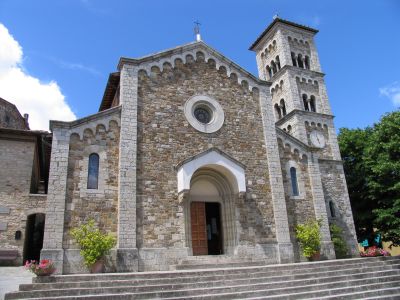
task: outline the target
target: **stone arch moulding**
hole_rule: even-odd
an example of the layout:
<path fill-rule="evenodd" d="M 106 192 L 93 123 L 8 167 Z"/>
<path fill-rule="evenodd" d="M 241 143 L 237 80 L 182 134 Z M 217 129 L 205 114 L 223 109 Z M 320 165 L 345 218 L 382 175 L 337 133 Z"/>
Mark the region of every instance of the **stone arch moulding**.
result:
<path fill-rule="evenodd" d="M 212 148 L 191 158 L 184 161 L 177 166 L 178 193 L 179 193 L 185 190 L 190 190 L 191 179 L 196 170 L 205 167 L 216 170 L 226 176 L 226 177 L 232 185 L 232 187 L 235 193 L 246 192 L 245 169 L 244 165 L 229 156 L 216 148 Z"/>

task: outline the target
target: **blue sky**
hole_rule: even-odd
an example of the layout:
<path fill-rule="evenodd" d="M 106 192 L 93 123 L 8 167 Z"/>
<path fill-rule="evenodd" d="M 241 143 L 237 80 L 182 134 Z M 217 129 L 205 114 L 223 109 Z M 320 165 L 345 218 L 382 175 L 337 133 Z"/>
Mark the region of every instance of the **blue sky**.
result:
<path fill-rule="evenodd" d="M 61 107 L 69 106 L 72 111 L 68 117 L 82 117 L 97 112 L 109 73 L 115 71 L 120 56 L 137 57 L 193 41 L 193 21 L 199 20 L 204 41 L 252 73 L 257 75 L 255 56 L 248 47 L 272 20 L 272 16 L 277 13 L 283 18 L 319 29 L 316 41 L 322 67 L 326 80 L 328 92 L 337 127 L 363 127 L 378 121 L 381 115 L 400 107 L 400 1 L 393 0 L 367 1 L 291 1 L 281 0 L 213 1 L 155 0 L 151 1 L 61 0 L 0 0 L 0 21 L 22 50 L 21 58 L 13 65 L 27 77 L 39 80 L 35 84 L 47 88 L 47 96 L 38 95 L 43 105 L 51 107 L 51 97 L 60 98 L 50 115 L 62 120 L 63 114 Z M 35 109 L 34 100 L 25 95 L 25 102 L 16 103 L 22 113 Z M 5 93 L 12 103 L 22 91 L 9 88 Z M 0 81 L 0 97 L 2 97 L 2 86 Z"/>

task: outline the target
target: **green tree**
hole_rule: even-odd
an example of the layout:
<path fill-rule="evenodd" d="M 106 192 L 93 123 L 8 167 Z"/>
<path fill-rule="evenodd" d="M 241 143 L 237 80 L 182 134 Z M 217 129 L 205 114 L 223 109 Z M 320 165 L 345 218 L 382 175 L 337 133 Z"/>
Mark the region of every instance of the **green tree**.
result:
<path fill-rule="evenodd" d="M 364 153 L 368 143 L 368 137 L 371 131 L 371 128 L 361 129 L 353 129 L 341 128 L 339 133 L 338 140 L 343 162 L 353 214 L 357 236 L 360 242 L 367 238 L 371 242 L 374 234 L 373 227 L 373 223 L 374 217 L 371 210 L 376 209 L 375 202 L 370 199 L 369 192 L 365 175 L 367 173 L 364 158 Z"/>
<path fill-rule="evenodd" d="M 379 123 L 365 129 L 341 129 L 338 138 L 342 156 L 356 228 L 359 241 L 367 238 L 372 241 L 375 227 L 381 235 L 384 241 L 390 241 L 394 245 L 400 245 L 400 110 L 384 115 Z"/>
<path fill-rule="evenodd" d="M 366 168 L 369 171 L 366 176 L 369 193 L 370 198 L 376 205 L 373 211 L 374 219 L 374 225 L 382 235 L 383 241 L 389 241 L 396 246 L 400 246 L 400 111 L 396 111 L 384 116 L 379 123 L 375 124 L 372 133 L 368 139 L 368 146 L 365 150 L 364 157 Z"/>

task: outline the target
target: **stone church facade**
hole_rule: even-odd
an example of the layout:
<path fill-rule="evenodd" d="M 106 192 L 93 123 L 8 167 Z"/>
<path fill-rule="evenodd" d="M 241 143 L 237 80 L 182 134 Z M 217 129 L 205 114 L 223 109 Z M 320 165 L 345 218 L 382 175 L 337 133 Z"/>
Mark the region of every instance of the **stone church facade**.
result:
<path fill-rule="evenodd" d="M 70 235 L 70 230 L 93 218 L 100 228 L 115 235 L 118 243 L 110 256 L 110 271 L 134 271 L 167 270 L 172 266 L 201 255 L 209 255 L 209 259 L 222 256 L 226 259 L 283 263 L 303 260 L 295 237 L 294 226 L 311 219 L 322 219 L 322 255 L 327 259 L 336 258 L 329 230 L 329 222 L 343 227 L 350 255 L 357 255 L 357 244 L 351 209 L 331 111 L 314 41 L 317 30 L 276 18 L 251 46 L 256 55 L 259 77 L 254 76 L 203 42 L 199 41 L 137 59 L 121 58 L 116 72 L 110 74 L 98 113 L 72 122 L 51 121 L 52 143 L 44 212 L 45 216 L 44 241 L 40 256 L 55 260 L 60 273 L 84 273 L 78 249 Z"/>

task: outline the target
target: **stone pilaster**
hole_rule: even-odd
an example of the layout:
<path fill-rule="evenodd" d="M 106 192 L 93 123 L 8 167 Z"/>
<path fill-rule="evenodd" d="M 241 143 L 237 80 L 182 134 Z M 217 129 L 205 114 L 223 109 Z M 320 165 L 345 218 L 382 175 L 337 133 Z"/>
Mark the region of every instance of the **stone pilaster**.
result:
<path fill-rule="evenodd" d="M 331 147 L 332 155 L 332 156 L 334 160 L 341 160 L 341 156 L 337 138 L 337 136 L 333 121 L 334 120 L 331 120 L 328 125 L 329 142 Z"/>
<path fill-rule="evenodd" d="M 356 258 L 360 255 L 359 253 L 357 237 L 354 222 L 350 201 L 344 170 L 342 164 L 337 167 L 340 174 L 340 176 L 344 190 L 343 193 L 343 208 L 342 208 L 345 213 L 342 217 L 345 224 L 346 224 L 347 230 L 345 230 L 345 237 L 347 245 L 349 248 L 351 256 Z"/>
<path fill-rule="evenodd" d="M 70 134 L 69 130 L 62 128 L 52 128 L 53 135 L 50 166 L 48 191 L 46 209 L 46 215 L 43 248 L 41 252 L 41 258 L 51 259 L 55 264 L 58 274 L 63 274 L 63 259 L 64 257 L 63 244 L 64 221 L 65 209 L 67 176 L 68 168 L 69 146 Z"/>
<path fill-rule="evenodd" d="M 278 243 L 279 261 L 281 263 L 294 262 L 293 246 L 290 240 L 290 236 L 287 213 L 282 176 L 276 132 L 273 114 L 273 110 L 270 98 L 268 87 L 263 87 L 260 91 L 260 104 L 263 126 L 264 137 L 268 163 L 268 168 L 274 214 L 276 233 L 276 238 Z"/>
<path fill-rule="evenodd" d="M 277 34 L 276 32 L 275 38 L 277 42 L 277 48 L 279 49 L 281 66 L 290 65 L 291 67 L 292 63 L 290 49 L 290 47 L 287 41 L 287 37 L 283 34 L 281 30 L 277 30 Z"/>
<path fill-rule="evenodd" d="M 120 149 L 119 166 L 119 192 L 118 215 L 118 232 L 117 255 L 117 270 L 120 272 L 133 271 L 138 271 L 138 253 L 136 243 L 136 180 L 137 176 L 136 172 L 137 152 L 137 94 L 138 84 L 137 71 L 133 65 L 124 64 L 121 71 L 120 90 L 120 102 L 122 106 L 121 113 Z"/>
<path fill-rule="evenodd" d="M 318 160 L 318 155 L 312 153 L 310 158 L 308 161 L 308 165 L 310 177 L 311 187 L 313 197 L 314 207 L 316 218 L 322 222 L 320 230 L 321 234 L 321 254 L 324 258 L 331 259 L 335 259 L 335 253 L 333 245 L 330 234 L 328 218 L 327 214 L 325 201 Z"/>

